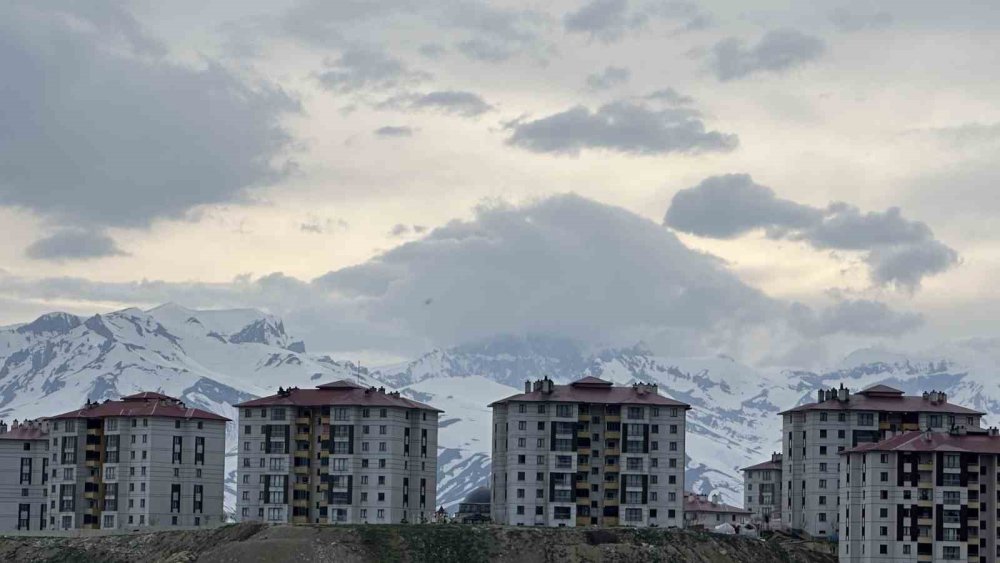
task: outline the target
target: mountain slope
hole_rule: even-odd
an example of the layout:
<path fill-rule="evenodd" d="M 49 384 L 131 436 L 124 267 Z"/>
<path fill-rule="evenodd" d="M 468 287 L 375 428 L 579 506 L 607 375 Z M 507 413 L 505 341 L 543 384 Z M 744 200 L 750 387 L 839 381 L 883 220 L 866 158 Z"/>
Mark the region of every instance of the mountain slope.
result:
<path fill-rule="evenodd" d="M 687 444 L 687 487 L 703 493 L 720 493 L 728 503 L 742 504 L 742 478 L 739 468 L 758 462 L 780 447 L 780 411 L 813 399 L 816 389 L 844 384 L 855 390 L 882 382 L 915 394 L 932 389 L 946 391 L 954 402 L 984 410 L 992 419 L 1000 415 L 1000 383 L 994 379 L 1000 360 L 1000 341 L 979 340 L 956 343 L 918 355 L 893 353 L 882 350 L 861 350 L 844 359 L 838 367 L 820 373 L 793 370 L 762 372 L 725 357 L 674 358 L 658 356 L 641 346 L 590 352 L 574 342 L 542 337 L 502 337 L 426 354 L 410 362 L 371 370 L 305 352 L 305 345 L 288 335 L 280 319 L 255 310 L 199 311 L 170 304 L 145 312 L 133 309 L 85 318 L 53 312 L 30 323 L 0 328 L 0 418 L 38 417 L 78 408 L 85 399 L 101 400 L 145 390 L 159 391 L 235 419 L 233 404 L 273 392 L 280 386 L 308 387 L 346 377 L 367 385 L 384 386 L 444 410 L 440 424 L 438 502 L 451 509 L 471 490 L 489 483 L 492 414 L 488 403 L 521 391 L 525 380 L 548 376 L 563 384 L 590 374 L 624 385 L 640 382 L 655 382 L 663 394 L 690 404 Z M 226 502 L 231 511 L 235 497 L 235 427 L 229 425 L 227 469 L 230 489 Z"/>

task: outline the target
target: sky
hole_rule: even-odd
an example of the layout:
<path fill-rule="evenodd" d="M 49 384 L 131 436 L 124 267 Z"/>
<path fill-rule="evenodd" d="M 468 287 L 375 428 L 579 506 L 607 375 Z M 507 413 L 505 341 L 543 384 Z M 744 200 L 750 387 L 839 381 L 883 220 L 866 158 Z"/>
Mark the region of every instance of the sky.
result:
<path fill-rule="evenodd" d="M 543 334 L 571 338 L 598 347 L 643 343 L 668 355 L 726 354 L 755 365 L 816 367 L 865 345 L 913 349 L 956 340 L 997 337 L 1000 230 L 996 228 L 1000 150 L 1000 11 L 984 0 L 683 1 L 291 0 L 282 1 L 14 0 L 0 6 L 0 250 L 0 324 L 22 323 L 51 310 L 90 314 L 171 301 L 198 308 L 256 307 L 278 315 L 316 351 L 389 360 L 499 334 Z"/>

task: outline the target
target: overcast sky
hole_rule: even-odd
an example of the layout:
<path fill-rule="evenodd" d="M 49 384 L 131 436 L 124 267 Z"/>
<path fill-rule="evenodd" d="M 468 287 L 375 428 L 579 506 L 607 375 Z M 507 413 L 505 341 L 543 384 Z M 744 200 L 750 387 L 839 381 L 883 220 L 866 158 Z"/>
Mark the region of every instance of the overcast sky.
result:
<path fill-rule="evenodd" d="M 0 296 L 0 324 L 23 322 L 52 309 L 87 314 L 174 301 L 193 307 L 255 306 L 280 315 L 315 350 L 392 359 L 499 333 L 542 333 L 578 339 L 597 346 L 645 342 L 666 354 L 729 354 L 758 365 L 822 365 L 859 346 L 921 347 L 964 338 L 997 336 L 1000 266 L 1000 171 L 1000 13 L 990 1 L 661 1 L 318 0 L 218 2 L 12 0 L 0 8 Z"/>

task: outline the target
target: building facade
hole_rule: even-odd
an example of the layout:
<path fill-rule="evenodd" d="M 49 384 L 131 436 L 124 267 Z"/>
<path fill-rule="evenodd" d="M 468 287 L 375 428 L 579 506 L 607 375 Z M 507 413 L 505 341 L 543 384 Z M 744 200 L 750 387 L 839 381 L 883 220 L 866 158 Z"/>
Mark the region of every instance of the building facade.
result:
<path fill-rule="evenodd" d="M 877 443 L 865 444 L 842 453 L 840 561 L 844 563 L 907 562 L 917 561 L 936 562 L 958 561 L 982 563 L 997 561 L 1000 557 L 997 544 L 1000 533 L 997 496 L 1000 477 L 1000 438 L 996 429 L 985 430 L 957 428 L 949 433 L 908 432 Z"/>
<path fill-rule="evenodd" d="M 751 512 L 751 521 L 762 530 L 776 529 L 781 527 L 782 477 L 782 453 L 773 453 L 769 461 L 743 468 L 744 477 L 745 505 L 746 509 Z"/>
<path fill-rule="evenodd" d="M 877 442 L 901 432 L 929 429 L 940 433 L 957 426 L 977 428 L 984 413 L 948 403 L 946 394 L 938 392 L 925 393 L 921 396 L 905 396 L 902 391 L 882 385 L 877 385 L 855 394 L 844 388 L 819 391 L 817 401 L 783 412 L 782 493 L 782 521 L 785 526 L 818 537 L 836 537 L 840 515 L 837 504 L 840 473 L 840 453 L 864 443 Z"/>
<path fill-rule="evenodd" d="M 42 531 L 49 528 L 48 469 L 48 439 L 45 422 L 33 420 L 19 423 L 14 419 L 9 429 L 6 423 L 0 420 L 0 530 Z"/>
<path fill-rule="evenodd" d="M 717 525 L 728 524 L 734 527 L 743 526 L 751 522 L 752 512 L 744 508 L 732 506 L 721 502 L 717 494 L 711 499 L 704 495 L 686 492 L 684 509 L 685 528 L 703 528 L 712 531 Z"/>
<path fill-rule="evenodd" d="M 586 377 L 567 385 L 557 385 L 547 378 L 525 384 L 525 392 L 492 403 L 493 419 L 491 506 L 493 522 L 509 525 L 582 526 L 644 526 L 683 527 L 684 520 L 685 434 L 688 405 L 659 395 L 656 385 L 638 384 L 624 388 L 594 377 Z"/>
<path fill-rule="evenodd" d="M 243 521 L 306 523 L 397 523 L 429 521 L 436 507 L 437 435 L 439 410 L 384 389 L 366 388 L 346 380 L 321 385 L 313 389 L 279 389 L 278 394 L 239 404 L 239 441 L 237 497 L 237 518 Z"/>
<path fill-rule="evenodd" d="M 179 400 L 157 393 L 138 393 L 116 401 L 88 402 L 84 408 L 49 418 L 49 526 L 54 529 L 117 529 L 137 527 L 213 526 L 225 521 L 223 506 L 226 418 L 204 410 L 189 408 Z"/>

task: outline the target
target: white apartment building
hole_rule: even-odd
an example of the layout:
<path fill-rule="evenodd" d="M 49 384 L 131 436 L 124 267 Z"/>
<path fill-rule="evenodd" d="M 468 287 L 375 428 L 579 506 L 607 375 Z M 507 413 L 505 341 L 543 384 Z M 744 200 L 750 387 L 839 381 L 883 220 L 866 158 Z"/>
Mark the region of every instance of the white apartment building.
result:
<path fill-rule="evenodd" d="M 511 525 L 579 526 L 642 526 L 683 527 L 684 519 L 685 420 L 689 405 L 661 396 L 654 383 L 621 387 L 595 377 L 586 377 L 567 385 L 557 385 L 548 378 L 526 383 L 524 392 L 492 403 L 493 419 L 491 506 L 493 522 Z"/>
<path fill-rule="evenodd" d="M 815 537 L 833 537 L 837 534 L 840 515 L 838 508 L 841 452 L 865 443 L 876 442 L 901 432 L 928 429 L 941 433 L 955 426 L 978 428 L 984 413 L 948 403 L 946 394 L 938 392 L 925 393 L 921 396 L 905 396 L 902 391 L 883 385 L 877 385 L 854 394 L 845 388 L 818 391 L 817 402 L 802 405 L 783 412 L 782 493 L 782 523 L 791 529 L 803 531 Z"/>
<path fill-rule="evenodd" d="M 704 495 L 689 492 L 685 494 L 684 516 L 686 528 L 703 528 L 712 531 L 717 525 L 728 524 L 734 527 L 743 526 L 751 522 L 752 512 L 747 509 L 726 504 L 721 501 L 719 495 L 715 495 L 711 498 Z"/>
<path fill-rule="evenodd" d="M 841 563 L 942 562 L 958 561 L 981 563 L 993 563 L 999 560 L 1000 519 L 998 513 L 998 483 L 1000 479 L 1000 438 L 996 429 L 985 430 L 957 428 L 949 433 L 908 432 L 877 443 L 862 444 L 843 453 L 840 494 L 841 530 L 839 541 Z"/>
<path fill-rule="evenodd" d="M 305 523 L 413 523 L 431 520 L 436 506 L 437 436 L 439 410 L 380 388 L 366 388 L 344 379 L 309 389 L 280 389 L 277 394 L 239 404 L 239 438 L 237 500 L 237 518 L 242 521 Z"/>
<path fill-rule="evenodd" d="M 767 530 L 781 528 L 782 474 L 782 454 L 774 452 L 769 460 L 743 469 L 744 477 L 745 508 L 751 512 L 751 522 L 762 530 Z"/>
<path fill-rule="evenodd" d="M 31 531 L 47 530 L 49 521 L 48 516 L 48 437 L 46 431 L 46 422 L 34 420 L 26 420 L 20 423 L 14 419 L 9 429 L 6 423 L 0 420 L 0 531 L 16 530 Z"/>
<path fill-rule="evenodd" d="M 225 518 L 223 509 L 226 418 L 204 410 L 190 408 L 177 399 L 157 393 L 147 392 L 124 397 L 119 401 L 87 402 L 84 408 L 49 418 L 49 527 L 55 529 L 117 529 L 138 527 L 211 526 L 222 524 Z"/>

